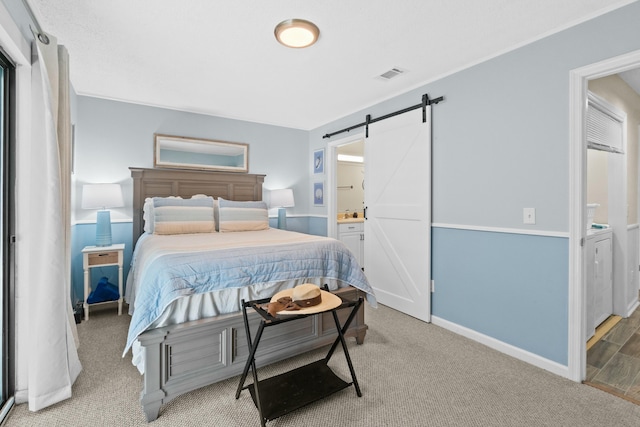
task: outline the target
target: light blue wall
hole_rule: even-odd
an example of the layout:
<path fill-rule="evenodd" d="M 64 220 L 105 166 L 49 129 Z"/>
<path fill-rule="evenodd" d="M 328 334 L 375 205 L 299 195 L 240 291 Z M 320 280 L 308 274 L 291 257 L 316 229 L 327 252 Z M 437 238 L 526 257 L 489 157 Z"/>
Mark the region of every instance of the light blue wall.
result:
<path fill-rule="evenodd" d="M 434 227 L 432 234 L 434 250 L 432 268 L 432 276 L 435 281 L 435 291 L 432 307 L 434 314 L 449 321 L 497 339 L 562 364 L 567 365 L 568 303 L 568 270 L 565 263 L 568 258 L 568 239 L 515 234 L 451 229 Z"/>
<path fill-rule="evenodd" d="M 322 217 L 321 218 L 308 216 L 298 216 L 294 217 L 288 216 L 287 221 L 287 230 L 291 231 L 322 236 L 327 236 L 327 223 L 326 218 Z M 277 217 L 269 217 L 269 223 L 270 227 L 277 228 Z"/>
<path fill-rule="evenodd" d="M 126 207 L 112 214 L 114 218 L 132 218 L 132 183 L 128 167 L 153 167 L 154 133 L 238 142 L 249 144 L 249 169 L 251 173 L 266 174 L 264 189 L 290 188 L 294 190 L 296 206 L 288 210 L 292 215 L 299 212 L 306 213 L 309 201 L 307 174 L 309 163 L 306 159 L 309 133 L 300 130 L 152 107 L 82 96 L 77 96 L 78 121 L 76 127 L 76 194 L 81 194 L 81 184 L 96 182 L 122 182 Z M 89 213 L 82 211 L 76 203 L 76 215 L 78 220 L 91 219 Z"/>
<path fill-rule="evenodd" d="M 122 184 L 125 208 L 112 210 L 111 216 L 113 220 L 132 218 L 132 183 L 128 167 L 153 167 L 154 133 L 212 139 L 249 144 L 249 167 L 251 173 L 266 174 L 264 189 L 290 188 L 294 190 L 296 207 L 286 209 L 290 215 L 307 211 L 310 198 L 307 173 L 310 164 L 307 160 L 308 132 L 300 130 L 152 107 L 82 96 L 78 96 L 73 100 L 77 111 L 75 147 L 74 199 L 74 213 L 77 221 L 95 221 L 95 211 L 79 209 L 83 184 L 98 182 L 118 182 Z M 75 293 L 74 300 L 81 299 L 83 282 L 81 248 L 95 243 L 95 224 L 76 224 L 72 230 L 72 286 Z M 130 254 L 132 249 L 132 223 L 113 223 L 113 242 L 126 244 L 126 254 Z M 317 227 L 310 231 L 308 218 L 291 219 L 290 224 L 297 232 L 317 232 Z M 125 262 L 128 270 L 131 255 L 125 255 Z M 94 282 L 101 278 L 99 271 L 94 274 Z"/>
<path fill-rule="evenodd" d="M 311 207 L 308 187 L 312 180 L 309 160 L 314 150 L 328 146 L 322 135 L 363 121 L 366 113 L 375 117 L 418 103 L 423 93 L 446 100 L 433 108 L 433 222 L 476 227 L 514 228 L 536 232 L 569 232 L 569 71 L 640 48 L 640 3 L 633 4 L 363 110 L 308 132 L 78 96 L 77 159 L 77 183 L 111 181 L 125 183 L 125 199 L 131 200 L 128 166 L 152 167 L 153 132 L 250 143 L 250 172 L 267 174 L 266 188 L 294 187 L 297 206 L 288 213 L 304 216 L 289 220 L 290 227 L 326 235 L 326 207 Z M 437 227 L 433 231 L 433 274 L 437 284 L 432 302 L 434 315 L 556 362 L 567 365 L 568 239 Z M 536 224 L 530 227 L 522 224 L 522 207 L 536 207 Z M 120 213 L 130 216 L 130 205 Z"/>
<path fill-rule="evenodd" d="M 84 299 L 83 292 L 84 281 L 83 268 L 82 249 L 86 246 L 91 246 L 95 245 L 96 231 L 95 224 L 76 224 L 72 230 L 72 246 L 71 250 L 72 258 L 72 266 L 71 273 L 72 289 L 71 296 L 73 303 Z M 128 274 L 131 261 L 132 251 L 131 239 L 132 233 L 132 222 L 126 222 L 122 223 L 116 222 L 112 224 L 112 239 L 114 243 L 127 243 L 123 255 L 123 290 L 125 287 L 127 274 Z M 118 281 L 118 269 L 114 266 L 107 267 L 95 267 L 90 270 L 91 277 L 90 280 L 93 290 L 101 277 L 106 276 L 112 284 L 117 285 Z"/>
<path fill-rule="evenodd" d="M 640 49 L 640 2 L 630 5 L 414 90 L 311 131 L 309 152 L 327 145 L 323 135 L 364 121 L 366 114 L 377 117 L 418 103 L 425 92 L 432 98 L 444 95 L 445 101 L 433 107 L 433 223 L 475 227 L 512 228 L 535 232 L 569 232 L 569 73 L 573 69 Z M 436 228 L 432 235 L 433 276 L 437 281 L 432 310 L 434 315 L 562 364 L 567 365 L 568 260 L 567 239 Z M 536 225 L 522 225 L 523 207 L 536 207 Z M 312 213 L 323 214 L 326 208 L 312 208 Z M 423 188 L 417 182 L 415 191 Z"/>

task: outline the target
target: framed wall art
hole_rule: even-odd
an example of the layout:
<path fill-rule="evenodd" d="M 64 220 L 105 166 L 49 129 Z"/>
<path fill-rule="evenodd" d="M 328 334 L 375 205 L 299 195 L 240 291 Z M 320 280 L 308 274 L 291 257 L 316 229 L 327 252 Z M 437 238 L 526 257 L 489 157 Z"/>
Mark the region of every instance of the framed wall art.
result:
<path fill-rule="evenodd" d="M 316 206 L 323 206 L 324 204 L 324 182 L 314 182 L 313 185 L 313 205 Z"/>
<path fill-rule="evenodd" d="M 313 154 L 313 168 L 314 174 L 320 174 L 324 173 L 324 149 L 318 149 L 320 150 L 315 150 Z"/>
<path fill-rule="evenodd" d="M 234 172 L 248 172 L 248 155 L 249 145 L 244 143 L 235 143 L 223 141 L 155 134 L 154 161 L 154 167 L 208 170 Z"/>

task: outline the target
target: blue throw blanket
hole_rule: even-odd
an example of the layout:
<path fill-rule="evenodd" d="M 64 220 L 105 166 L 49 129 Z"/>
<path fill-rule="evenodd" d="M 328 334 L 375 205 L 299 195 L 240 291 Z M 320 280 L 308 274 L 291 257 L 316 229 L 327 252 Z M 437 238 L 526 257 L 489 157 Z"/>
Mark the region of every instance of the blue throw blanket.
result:
<path fill-rule="evenodd" d="M 229 248 L 222 250 L 210 250 L 196 253 L 182 252 L 163 255 L 154 260 L 146 270 L 142 285 L 137 292 L 134 309 L 124 354 L 125 354 L 139 335 L 151 325 L 173 301 L 183 296 L 204 293 L 223 289 L 292 280 L 318 278 L 339 280 L 345 286 L 350 285 L 367 293 L 367 299 L 374 307 L 376 303 L 373 291 L 354 256 L 341 242 L 332 239 L 310 242 L 257 247 Z"/>

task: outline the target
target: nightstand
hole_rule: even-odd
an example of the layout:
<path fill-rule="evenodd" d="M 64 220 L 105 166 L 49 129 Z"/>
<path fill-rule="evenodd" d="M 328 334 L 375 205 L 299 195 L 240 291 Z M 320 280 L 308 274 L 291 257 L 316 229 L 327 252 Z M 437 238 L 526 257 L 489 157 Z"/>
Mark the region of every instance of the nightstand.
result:
<path fill-rule="evenodd" d="M 82 250 L 83 258 L 84 282 L 84 302 L 83 304 L 85 316 L 85 320 L 89 320 L 89 305 L 111 303 L 115 301 L 107 301 L 98 303 L 88 304 L 87 301 L 91 291 L 90 282 L 90 269 L 95 267 L 118 266 L 118 288 L 119 292 L 118 307 L 118 315 L 122 315 L 123 293 L 123 255 L 125 244 L 115 244 L 108 246 L 87 246 Z"/>

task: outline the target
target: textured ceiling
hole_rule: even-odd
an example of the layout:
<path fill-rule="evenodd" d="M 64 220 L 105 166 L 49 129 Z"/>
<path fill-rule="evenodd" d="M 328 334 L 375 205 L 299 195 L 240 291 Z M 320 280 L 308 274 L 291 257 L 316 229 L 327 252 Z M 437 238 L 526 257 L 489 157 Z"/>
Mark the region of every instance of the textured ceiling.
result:
<path fill-rule="evenodd" d="M 71 59 L 71 80 L 78 94 L 93 96 L 309 130 L 458 70 L 631 2 L 627 0 L 385 0 L 332 0 L 312 1 L 290 0 L 116 0 L 102 1 L 72 0 L 28 0 L 44 31 L 53 35 L 68 48 Z M 275 25 L 288 18 L 303 18 L 317 23 L 321 32 L 319 41 L 309 49 L 289 49 L 276 42 L 273 33 Z M 376 77 L 395 66 L 407 71 L 389 82 Z"/>

